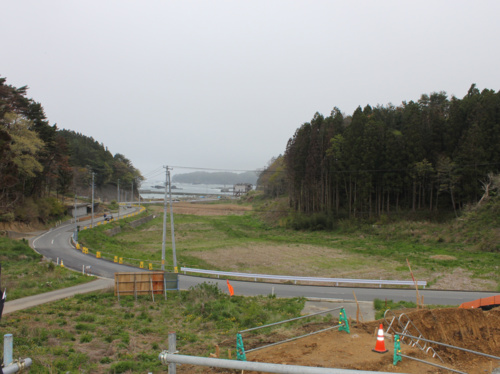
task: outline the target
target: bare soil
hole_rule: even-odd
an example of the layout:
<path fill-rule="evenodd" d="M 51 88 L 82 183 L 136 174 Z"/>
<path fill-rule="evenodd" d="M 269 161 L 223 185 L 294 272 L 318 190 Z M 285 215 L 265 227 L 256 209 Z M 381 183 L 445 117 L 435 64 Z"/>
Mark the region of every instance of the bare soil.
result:
<path fill-rule="evenodd" d="M 236 204 L 208 204 L 198 203 L 181 202 L 173 204 L 174 210 L 173 208 L 174 213 L 181 214 L 188 214 L 204 216 L 221 215 L 243 215 L 245 212 L 253 210 L 250 206 L 243 206 Z"/>
<path fill-rule="evenodd" d="M 247 360 L 251 361 L 293 365 L 404 373 L 448 373 L 449 371 L 404 357 L 396 366 L 393 365 L 394 349 L 393 336 L 387 333 L 388 322 L 381 320 L 350 327 L 350 334 L 342 331 L 332 330 L 274 346 L 247 353 Z M 500 356 L 500 308 L 491 311 L 456 309 L 420 310 L 406 313 L 418 329 L 424 338 L 490 355 Z M 444 362 L 418 349 L 401 343 L 401 354 L 471 374 L 490 373 L 496 368 L 500 367 L 500 361 L 455 349 L 434 345 L 432 346 Z M 376 344 L 376 333 L 381 322 L 385 332 L 384 346 L 389 352 L 381 354 L 373 351 Z M 260 338 L 244 340 L 246 350 L 268 344 Z M 229 373 L 229 371 L 207 368 L 203 373 Z M 177 369 L 179 373 L 187 373 L 194 368 L 185 367 Z M 269 336 L 269 343 L 279 340 L 279 336 Z M 316 324 L 313 328 L 317 331 L 327 327 Z M 253 374 L 257 372 L 245 372 L 245 374 Z"/>

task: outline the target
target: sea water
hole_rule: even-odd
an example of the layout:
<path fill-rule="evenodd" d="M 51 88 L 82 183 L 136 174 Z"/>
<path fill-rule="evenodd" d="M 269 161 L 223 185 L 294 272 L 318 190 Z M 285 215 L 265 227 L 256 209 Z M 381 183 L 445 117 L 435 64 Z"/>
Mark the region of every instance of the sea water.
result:
<path fill-rule="evenodd" d="M 178 183 L 174 183 L 171 190 L 173 198 L 177 197 L 188 196 L 186 197 L 194 196 L 201 198 L 204 196 L 216 197 L 220 196 L 223 197 L 233 196 L 233 186 L 218 184 L 200 184 Z M 140 189 L 142 199 L 163 199 L 165 191 L 165 188 L 157 188 L 165 184 L 160 182 L 159 183 L 143 184 Z M 229 191 L 224 192 L 221 190 L 226 190 L 227 188 Z M 154 190 L 154 193 L 149 192 Z"/>

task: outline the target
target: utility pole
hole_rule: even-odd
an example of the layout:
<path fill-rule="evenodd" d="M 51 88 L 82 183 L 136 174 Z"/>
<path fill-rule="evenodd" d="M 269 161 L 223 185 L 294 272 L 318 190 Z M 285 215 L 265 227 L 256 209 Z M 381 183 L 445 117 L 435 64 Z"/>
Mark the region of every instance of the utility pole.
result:
<path fill-rule="evenodd" d="M 93 171 L 92 174 L 92 196 L 91 217 L 91 226 L 93 229 L 94 225 L 94 177 L 95 173 Z"/>
<path fill-rule="evenodd" d="M 164 199 L 164 209 L 163 226 L 163 230 L 162 249 L 161 270 L 164 271 L 165 269 L 165 253 L 166 237 L 166 233 L 167 211 L 167 191 L 168 171 L 168 167 L 163 166 L 166 170 L 166 174 Z"/>
<path fill-rule="evenodd" d="M 75 223 L 74 234 L 74 238 L 75 242 L 78 242 L 78 235 L 77 218 L 77 196 L 75 193 L 74 204 L 74 217 Z"/>
<path fill-rule="evenodd" d="M 119 185 L 120 181 L 118 178 L 117 189 L 117 193 L 118 199 L 117 197 L 118 209 L 118 220 L 120 217 L 120 192 Z"/>
<path fill-rule="evenodd" d="M 170 170 L 167 165 L 167 170 L 169 186 L 170 204 L 170 210 L 171 226 L 172 244 L 173 256 L 173 260 L 174 272 L 178 274 L 177 262 L 176 257 L 175 236 L 174 229 L 173 208 L 172 200 L 171 185 Z"/>
<path fill-rule="evenodd" d="M 135 203 L 134 202 L 134 183 L 132 180 L 131 184 L 132 183 L 131 198 L 131 204 Z"/>

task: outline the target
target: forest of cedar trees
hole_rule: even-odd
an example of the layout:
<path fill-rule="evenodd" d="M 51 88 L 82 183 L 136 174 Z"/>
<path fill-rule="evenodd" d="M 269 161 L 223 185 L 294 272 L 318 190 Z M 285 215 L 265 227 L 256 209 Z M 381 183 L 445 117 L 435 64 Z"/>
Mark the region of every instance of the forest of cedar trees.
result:
<path fill-rule="evenodd" d="M 6 83 L 6 78 L 0 77 L 0 222 L 22 221 L 23 222 L 40 221 L 45 222 L 65 215 L 65 210 L 62 198 L 66 195 L 75 196 L 79 191 L 88 191 L 94 174 L 96 187 L 119 182 L 128 185 L 133 181 L 137 184 L 142 178 L 140 173 L 125 156 L 120 154 L 112 155 L 105 146 L 92 138 L 72 131 L 58 129 L 56 125 L 50 125 L 45 115 L 42 105 L 27 97 L 27 86 L 16 88 Z"/>
<path fill-rule="evenodd" d="M 465 97 L 449 99 L 444 92 L 425 94 L 417 101 L 404 102 L 399 106 L 358 107 L 352 115 L 346 116 L 336 107 L 327 118 L 317 112 L 311 121 L 300 126 L 289 140 L 284 154 L 272 160 L 260 176 L 259 183 L 267 195 L 276 197 L 288 195 L 290 207 L 296 212 L 309 213 L 321 213 L 338 218 L 374 218 L 397 211 L 427 211 L 431 214 L 444 211 L 453 212 L 456 216 L 465 206 L 478 203 L 483 196 L 494 192 L 492 186 L 498 178 L 500 167 L 500 93 L 487 89 L 479 91 L 473 83 Z"/>

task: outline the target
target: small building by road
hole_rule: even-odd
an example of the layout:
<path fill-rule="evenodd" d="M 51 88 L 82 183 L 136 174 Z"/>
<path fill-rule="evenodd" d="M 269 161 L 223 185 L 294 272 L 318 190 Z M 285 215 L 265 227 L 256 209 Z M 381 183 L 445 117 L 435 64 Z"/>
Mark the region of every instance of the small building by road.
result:
<path fill-rule="evenodd" d="M 252 184 L 248 183 L 238 183 L 233 186 L 233 195 L 236 196 L 240 196 L 243 194 L 245 194 L 252 190 L 253 186 Z"/>

